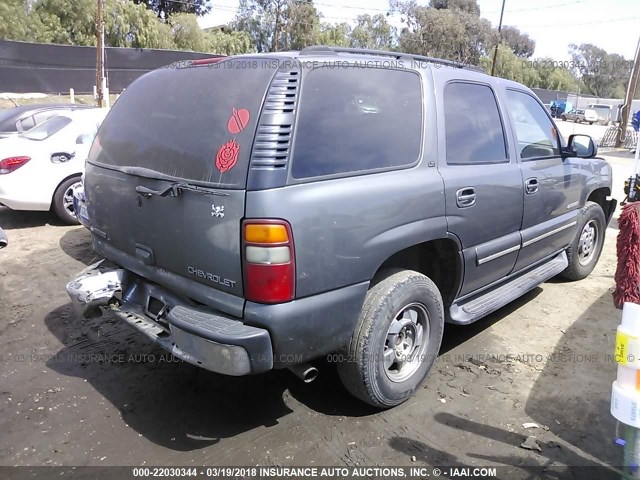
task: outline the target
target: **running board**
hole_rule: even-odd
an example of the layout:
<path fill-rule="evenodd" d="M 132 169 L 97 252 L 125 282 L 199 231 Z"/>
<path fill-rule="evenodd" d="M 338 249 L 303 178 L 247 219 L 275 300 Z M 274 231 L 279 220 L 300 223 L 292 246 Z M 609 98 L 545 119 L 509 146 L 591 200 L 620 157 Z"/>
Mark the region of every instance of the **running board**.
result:
<path fill-rule="evenodd" d="M 468 324 L 478 320 L 513 301 L 534 288 L 565 270 L 568 265 L 567 254 L 563 251 L 555 257 L 539 266 L 520 275 L 497 288 L 459 303 L 454 303 L 449 310 L 449 322 L 462 325 Z"/>

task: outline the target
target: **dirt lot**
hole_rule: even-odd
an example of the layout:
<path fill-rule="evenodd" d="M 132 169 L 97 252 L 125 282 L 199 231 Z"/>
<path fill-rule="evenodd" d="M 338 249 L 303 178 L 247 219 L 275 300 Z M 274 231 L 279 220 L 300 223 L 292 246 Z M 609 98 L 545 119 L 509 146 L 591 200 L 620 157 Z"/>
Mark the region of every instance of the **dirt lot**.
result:
<path fill-rule="evenodd" d="M 574 284 L 551 280 L 513 304 L 469 327 L 447 326 L 440 358 L 425 385 L 408 403 L 389 411 L 378 412 L 351 398 L 341 386 L 331 363 L 321 362 L 319 380 L 307 386 L 285 370 L 248 378 L 223 377 L 177 361 L 113 318 L 83 321 L 73 315 L 64 287 L 68 279 L 94 260 L 87 229 L 61 226 L 48 214 L 0 211 L 0 221 L 10 237 L 10 246 L 0 252 L 0 433 L 0 465 L 391 465 L 517 465 L 520 477 L 528 477 L 528 466 L 597 465 L 620 462 L 622 450 L 613 444 L 616 424 L 609 413 L 610 388 L 617 369 L 611 358 L 619 315 L 610 302 L 616 262 L 615 250 L 616 222 L 612 222 L 600 263 L 589 279 Z M 607 155 L 616 173 L 616 195 L 621 198 L 621 183 L 631 166 L 630 154 Z M 528 435 L 535 435 L 542 451 L 526 450 L 520 447 Z M 537 422 L 542 428 L 523 429 L 524 422 Z"/>

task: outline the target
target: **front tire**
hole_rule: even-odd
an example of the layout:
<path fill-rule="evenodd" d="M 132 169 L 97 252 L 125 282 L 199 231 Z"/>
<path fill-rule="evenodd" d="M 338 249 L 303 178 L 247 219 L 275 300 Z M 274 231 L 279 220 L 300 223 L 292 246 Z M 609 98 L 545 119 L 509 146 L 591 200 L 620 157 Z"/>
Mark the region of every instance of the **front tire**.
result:
<path fill-rule="evenodd" d="M 585 278 L 592 272 L 596 265 L 602 251 L 604 240 L 606 224 L 605 216 L 601 206 L 595 202 L 587 201 L 583 209 L 584 213 L 578 222 L 577 227 L 576 236 L 571 244 L 566 251 L 569 263 L 568 267 L 559 275 L 568 280 L 581 280 Z"/>
<path fill-rule="evenodd" d="M 70 225 L 79 224 L 73 208 L 73 196 L 75 187 L 81 182 L 80 177 L 73 177 L 66 180 L 59 185 L 54 194 L 52 204 L 52 209 L 59 219 L 65 223 Z"/>
<path fill-rule="evenodd" d="M 422 383 L 433 365 L 440 347 L 444 325 L 444 308 L 439 290 L 429 278 L 415 271 L 394 269 L 385 272 L 384 277 L 367 292 L 364 304 L 350 344 L 341 354 L 342 360 L 338 365 L 338 373 L 343 384 L 352 395 L 369 404 L 381 408 L 390 408 L 406 401 Z"/>

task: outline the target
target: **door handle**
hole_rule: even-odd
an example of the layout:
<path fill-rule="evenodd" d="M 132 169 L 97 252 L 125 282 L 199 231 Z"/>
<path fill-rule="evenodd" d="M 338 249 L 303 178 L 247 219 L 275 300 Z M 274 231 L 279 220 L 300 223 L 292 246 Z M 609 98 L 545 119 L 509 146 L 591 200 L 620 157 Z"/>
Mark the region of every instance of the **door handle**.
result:
<path fill-rule="evenodd" d="M 526 194 L 530 194 L 529 195 L 537 193 L 539 188 L 539 183 L 537 178 L 530 178 L 526 180 L 525 184 L 525 188 Z"/>
<path fill-rule="evenodd" d="M 456 202 L 458 207 L 462 208 L 466 208 L 475 205 L 476 201 L 476 195 L 475 191 L 473 187 L 466 187 L 459 189 L 456 193 Z"/>

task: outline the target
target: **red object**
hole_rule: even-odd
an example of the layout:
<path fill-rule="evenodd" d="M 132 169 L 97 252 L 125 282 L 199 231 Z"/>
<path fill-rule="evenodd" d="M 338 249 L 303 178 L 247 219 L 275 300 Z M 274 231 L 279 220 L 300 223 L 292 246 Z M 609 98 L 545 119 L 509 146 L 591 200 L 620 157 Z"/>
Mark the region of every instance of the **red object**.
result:
<path fill-rule="evenodd" d="M 615 277 L 616 288 L 612 294 L 614 303 L 617 308 L 621 309 L 625 302 L 640 303 L 640 219 L 638 210 L 640 207 L 640 203 L 633 202 L 624 206 L 618 220 L 618 225 L 619 231 L 617 239 L 617 248 L 618 262 Z"/>
<path fill-rule="evenodd" d="M 227 127 L 230 133 L 234 134 L 238 134 L 245 128 L 249 121 L 250 117 L 250 112 L 245 109 L 238 109 L 233 108 L 232 114 L 228 121 Z"/>
<path fill-rule="evenodd" d="M 0 161 L 0 174 L 7 174 L 12 172 L 19 168 L 32 159 L 27 156 L 16 156 L 14 157 L 9 157 L 4 159 Z"/>
<path fill-rule="evenodd" d="M 193 60 L 191 63 L 192 66 L 203 65 L 213 64 L 225 59 L 227 57 L 215 57 L 213 58 L 208 58 Z"/>
<path fill-rule="evenodd" d="M 216 155 L 216 167 L 221 173 L 225 173 L 234 167 L 237 161 L 238 156 L 239 152 L 239 146 L 235 140 L 231 140 L 220 147 Z"/>
<path fill-rule="evenodd" d="M 287 264 L 279 265 L 247 264 L 245 268 L 245 296 L 247 300 L 262 303 L 278 303 L 291 301 L 293 298 L 293 281 L 292 277 L 293 271 L 291 263 Z"/>
<path fill-rule="evenodd" d="M 244 287 L 245 298 L 249 301 L 268 304 L 288 302 L 294 299 L 296 282 L 295 273 L 295 254 L 292 234 L 290 225 L 286 222 L 281 220 L 270 220 L 261 219 L 257 220 L 245 220 L 242 227 L 243 235 Z M 268 243 L 247 242 L 244 238 L 245 224 L 263 224 L 283 225 L 287 230 L 288 241 L 279 243 Z M 266 248 L 288 246 L 291 252 L 290 261 L 284 264 L 259 264 L 247 262 L 245 254 L 247 245 Z"/>

